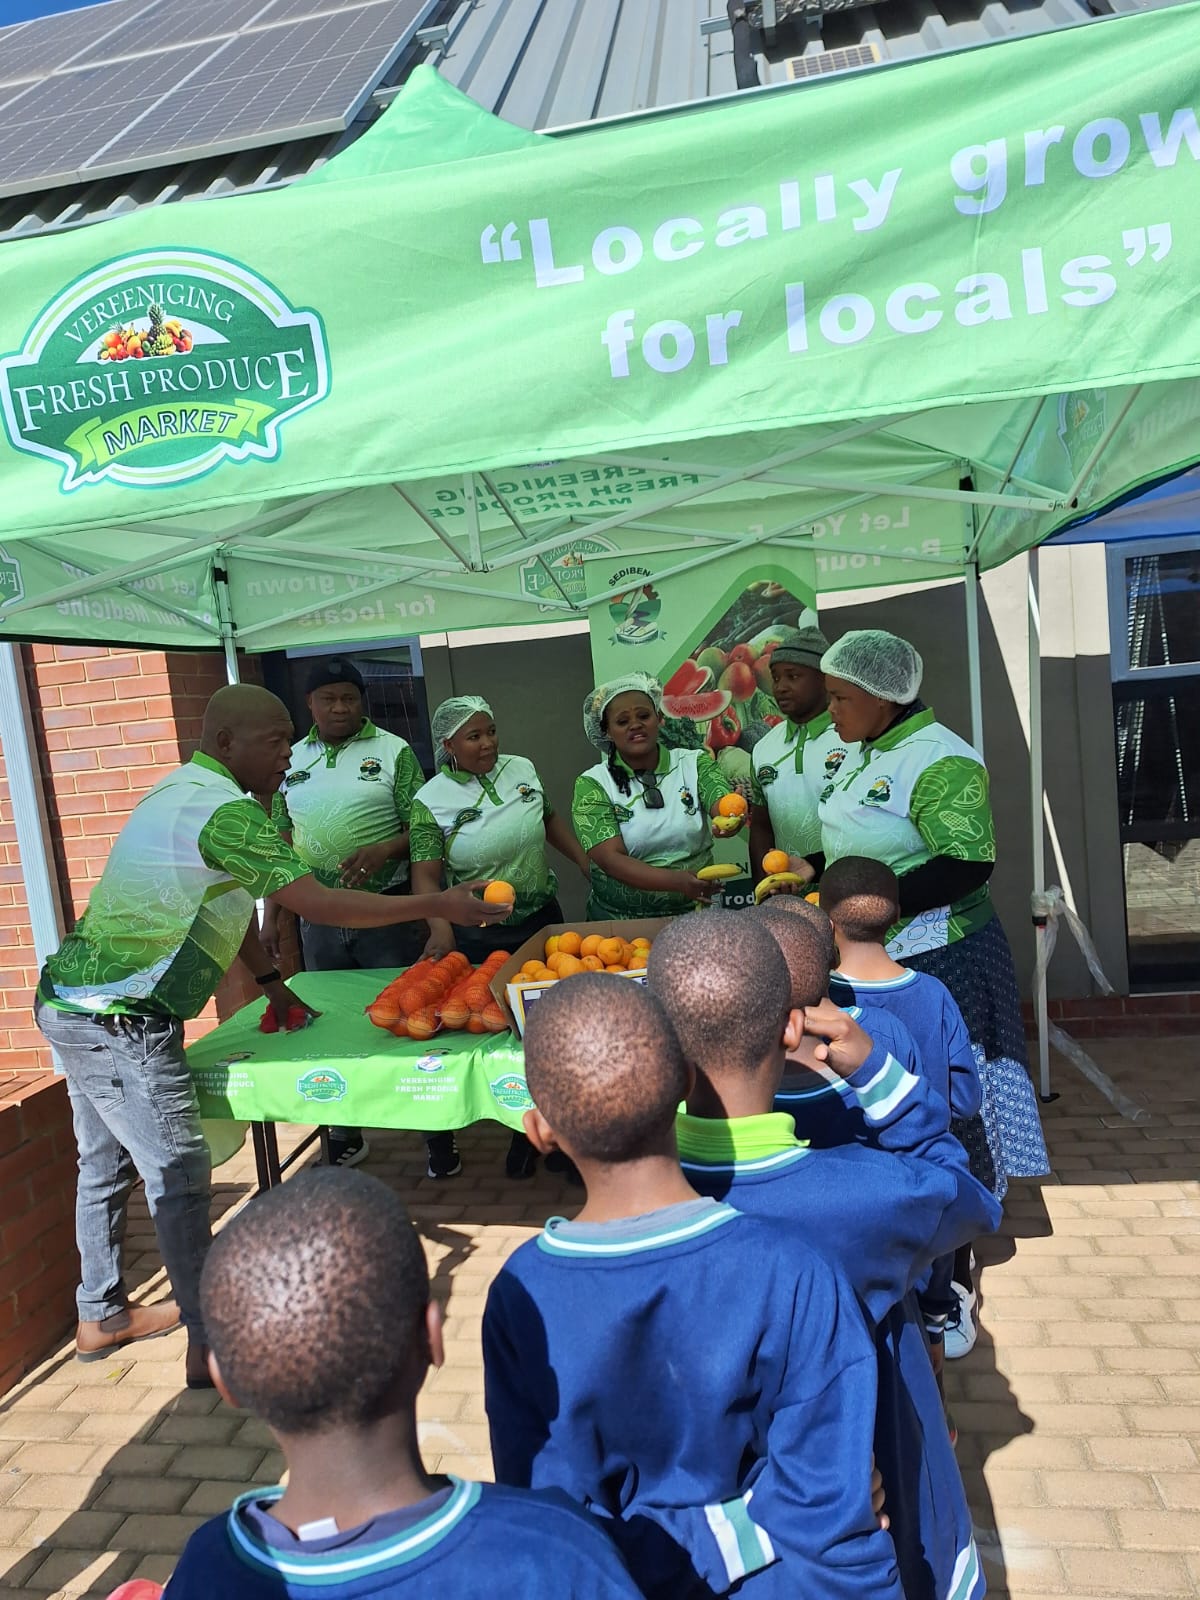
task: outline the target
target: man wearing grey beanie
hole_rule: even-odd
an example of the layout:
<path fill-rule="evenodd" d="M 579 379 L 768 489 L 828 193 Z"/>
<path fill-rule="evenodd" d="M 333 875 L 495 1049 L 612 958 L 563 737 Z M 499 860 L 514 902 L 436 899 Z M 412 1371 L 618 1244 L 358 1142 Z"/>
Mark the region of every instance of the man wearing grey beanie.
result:
<path fill-rule="evenodd" d="M 830 644 L 818 627 L 812 626 L 787 631 L 777 642 L 769 658 L 774 697 L 784 719 L 752 749 L 752 805 L 750 827 L 751 871 L 758 874 L 768 851 L 777 848 L 809 864 L 799 868 L 802 876 L 811 877 L 821 858 L 821 827 L 817 809 L 821 792 L 858 748 L 840 739 L 832 726 L 820 661 Z"/>

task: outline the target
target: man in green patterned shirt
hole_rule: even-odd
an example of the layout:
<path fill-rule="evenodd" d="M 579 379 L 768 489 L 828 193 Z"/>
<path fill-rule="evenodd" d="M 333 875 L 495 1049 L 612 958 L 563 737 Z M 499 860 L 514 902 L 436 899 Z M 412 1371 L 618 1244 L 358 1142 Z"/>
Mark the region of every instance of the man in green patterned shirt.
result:
<path fill-rule="evenodd" d="M 320 883 L 332 887 L 360 888 L 389 895 L 407 893 L 409 873 L 409 825 L 413 796 L 425 779 L 410 745 L 398 735 L 377 727 L 365 713 L 365 681 L 351 661 L 337 656 L 314 664 L 306 683 L 306 704 L 314 722 L 309 732 L 293 746 L 289 769 L 273 800 L 272 818 Z M 299 940 L 307 971 L 382 969 L 394 974 L 418 960 L 428 931 L 423 924 L 410 922 L 369 929 L 330 926 L 300 919 Z M 359 1128 L 334 1126 L 329 1129 L 329 1164 L 350 1168 L 366 1159 L 370 1149 Z M 264 947 L 277 963 L 280 958 L 279 901 L 267 898 L 262 931 Z"/>
<path fill-rule="evenodd" d="M 258 937 L 254 900 L 269 894 L 309 921 L 370 928 L 435 916 L 468 926 L 503 918 L 512 908 L 484 906 L 471 883 L 431 896 L 394 898 L 323 886 L 280 834 L 255 796 L 275 791 L 288 768 L 292 726 L 283 702 L 257 686 L 235 685 L 216 692 L 206 709 L 200 752 L 146 793 L 122 829 L 85 912 L 41 973 L 34 1014 L 67 1079 L 79 1152 L 76 1222 L 81 1265 L 77 1355 L 100 1360 L 119 1345 L 165 1332 L 182 1320 L 188 1331 L 187 1382 L 207 1387 L 207 1364 L 198 1294 L 200 1273 L 209 1244 L 210 1162 L 183 1048 L 183 1020 L 196 1016 L 239 955 L 285 1026 L 289 1007 L 301 1004 L 273 969 Z M 127 1198 L 140 1174 L 162 1256 L 178 1302 L 131 1307 L 121 1268 Z"/>

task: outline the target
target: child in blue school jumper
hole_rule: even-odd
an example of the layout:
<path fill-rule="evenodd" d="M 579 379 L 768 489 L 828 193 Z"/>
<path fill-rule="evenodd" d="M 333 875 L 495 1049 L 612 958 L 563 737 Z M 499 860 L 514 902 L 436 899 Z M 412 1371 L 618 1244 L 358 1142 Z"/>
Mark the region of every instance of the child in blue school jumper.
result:
<path fill-rule="evenodd" d="M 894 1548 L 872 1505 L 872 1450 L 877 1382 L 873 1341 L 852 1290 L 795 1228 L 746 1216 L 695 1191 L 681 1173 L 675 1142 L 675 1111 L 690 1089 L 689 1071 L 659 1001 L 644 988 L 612 974 L 580 974 L 550 990 L 531 1015 L 525 1039 L 526 1076 L 536 1108 L 525 1115 L 525 1132 L 542 1154 L 558 1148 L 575 1162 L 586 1187 L 586 1202 L 575 1221 L 557 1218 L 510 1257 L 491 1286 L 483 1324 L 485 1395 L 497 1480 L 519 1486 L 557 1485 L 605 1521 L 644 1594 L 664 1600 L 706 1600 L 736 1587 L 738 1597 L 810 1596 L 818 1600 L 901 1600 Z"/>
<path fill-rule="evenodd" d="M 905 1071 L 823 996 L 828 982 L 827 951 L 812 923 L 787 920 L 792 963 L 780 974 L 771 929 L 779 923 L 752 913 L 732 913 L 737 922 L 701 916 L 679 919 L 657 937 L 648 964 L 648 985 L 661 999 L 697 1079 L 677 1131 L 684 1174 L 695 1187 L 750 1214 L 793 1221 L 858 1290 L 878 1327 L 879 1397 L 875 1445 L 906 1600 L 974 1600 L 985 1591 L 966 1502 L 911 1290 L 937 1254 L 999 1222 L 999 1207 L 974 1178 L 928 1084 Z M 813 1150 L 796 1140 L 792 1116 L 772 1110 L 788 1049 L 795 1047 L 802 1032 L 816 1035 L 822 1061 L 854 1090 L 881 1146 Z M 728 959 L 731 937 L 739 961 Z"/>
<path fill-rule="evenodd" d="M 821 886 L 821 909 L 831 917 L 839 964 L 830 981 L 830 995 L 838 1005 L 868 1005 L 888 1012 L 908 1026 L 921 1053 L 925 1075 L 947 1103 L 955 1132 L 981 1111 L 982 1091 L 978 1066 L 962 1014 L 946 986 L 934 975 L 903 968 L 886 953 L 887 932 L 899 917 L 898 881 L 889 866 L 863 857 L 845 857 L 829 868 Z M 953 1255 L 936 1262 L 921 1299 L 932 1341 L 944 1339 L 947 1356 L 967 1355 L 975 1340 L 974 1308 L 968 1240 L 961 1249 L 957 1269 Z M 980 1171 L 976 1175 L 986 1182 L 990 1174 Z"/>
<path fill-rule="evenodd" d="M 873 1134 L 852 1091 L 837 1075 L 814 1069 L 817 1038 L 801 1037 L 795 1049 L 789 1052 L 776 1100 L 776 1110 L 793 1114 L 806 1142 L 815 1148 L 839 1147 L 850 1142 L 873 1143 Z M 822 993 L 828 993 L 828 976 L 835 964 L 836 953 L 832 925 L 825 911 L 801 897 L 779 894 L 764 901 L 755 911 L 782 943 L 785 958 L 791 966 L 786 934 L 798 927 L 806 927 L 826 951 L 826 986 Z M 918 1046 L 903 1021 L 885 1010 L 867 1005 L 849 1004 L 841 1007 L 873 1040 L 907 1071 L 922 1077 L 923 1067 Z"/>
<path fill-rule="evenodd" d="M 533 1494 L 426 1472 L 417 1442 L 416 1399 L 429 1367 L 442 1360 L 440 1306 L 430 1301 L 428 1273 L 420 1241 L 398 1197 L 378 1180 L 359 1173 L 318 1167 L 257 1198 L 217 1236 L 204 1268 L 201 1291 L 213 1381 L 227 1404 L 244 1407 L 269 1425 L 288 1461 L 287 1487 L 252 1488 L 192 1536 L 166 1589 L 166 1599 L 304 1600 L 442 1600 L 483 1595 L 493 1600 L 635 1600 L 639 1593 L 611 1542 L 588 1516 L 559 1493 Z"/>

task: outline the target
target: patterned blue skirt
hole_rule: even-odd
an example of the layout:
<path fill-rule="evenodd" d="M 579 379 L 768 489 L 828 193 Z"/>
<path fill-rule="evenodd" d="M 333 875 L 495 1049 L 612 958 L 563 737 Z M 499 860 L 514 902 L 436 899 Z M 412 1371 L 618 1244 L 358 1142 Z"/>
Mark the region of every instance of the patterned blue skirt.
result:
<path fill-rule="evenodd" d="M 982 929 L 947 947 L 906 958 L 904 966 L 936 975 L 950 990 L 964 1017 L 980 1071 L 983 1097 L 980 1116 L 953 1125 L 967 1150 L 973 1174 L 1002 1201 L 1010 1178 L 1044 1176 L 1051 1171 L 1035 1093 L 1029 1072 L 1020 1000 L 1011 950 L 999 919 L 994 916 Z"/>

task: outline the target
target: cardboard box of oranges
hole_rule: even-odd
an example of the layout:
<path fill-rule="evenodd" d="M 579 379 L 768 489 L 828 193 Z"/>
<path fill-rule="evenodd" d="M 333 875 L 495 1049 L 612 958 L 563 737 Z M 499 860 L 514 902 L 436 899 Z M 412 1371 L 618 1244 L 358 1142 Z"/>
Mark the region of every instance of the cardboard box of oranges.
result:
<path fill-rule="evenodd" d="M 523 1036 L 528 1008 L 555 983 L 582 971 L 607 970 L 645 982 L 645 955 L 656 934 L 670 919 L 656 918 L 623 922 L 609 921 L 550 925 L 525 941 L 495 975 L 489 986 L 498 1005 L 506 1012 L 517 1035 Z"/>

